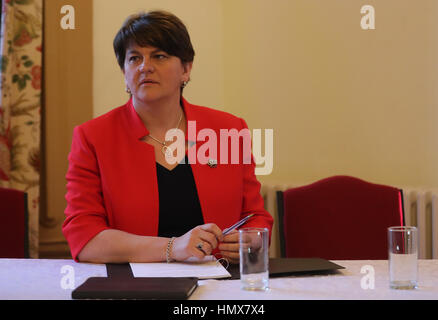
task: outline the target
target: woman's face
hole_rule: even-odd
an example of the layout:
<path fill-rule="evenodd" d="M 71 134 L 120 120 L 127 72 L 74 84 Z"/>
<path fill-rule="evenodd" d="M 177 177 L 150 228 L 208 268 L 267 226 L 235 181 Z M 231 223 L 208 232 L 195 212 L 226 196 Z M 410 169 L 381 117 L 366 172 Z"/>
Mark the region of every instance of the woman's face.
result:
<path fill-rule="evenodd" d="M 192 63 L 182 64 L 181 60 L 176 56 L 172 56 L 157 48 L 153 47 L 143 47 L 133 44 L 127 48 L 123 71 L 126 85 L 130 90 L 135 101 L 146 103 L 148 102 L 165 101 L 170 98 L 174 98 L 179 100 L 181 84 L 185 81 L 189 80 Z"/>

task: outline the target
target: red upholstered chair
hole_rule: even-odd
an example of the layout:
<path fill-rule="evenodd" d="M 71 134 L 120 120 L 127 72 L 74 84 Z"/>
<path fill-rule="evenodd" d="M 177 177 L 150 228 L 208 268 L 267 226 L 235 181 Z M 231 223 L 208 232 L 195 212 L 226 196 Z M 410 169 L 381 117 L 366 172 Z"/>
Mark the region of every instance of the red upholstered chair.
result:
<path fill-rule="evenodd" d="M 349 176 L 333 176 L 302 187 L 292 188 L 282 192 L 277 192 L 277 200 L 279 214 L 280 242 L 282 257 L 307 258 L 314 257 L 332 260 L 348 260 L 387 259 L 387 227 L 404 225 L 403 199 L 401 190 L 393 187 L 371 183 Z"/>
<path fill-rule="evenodd" d="M 0 258 L 29 258 L 28 245 L 28 226 L 27 193 L 12 189 L 0 188 Z"/>

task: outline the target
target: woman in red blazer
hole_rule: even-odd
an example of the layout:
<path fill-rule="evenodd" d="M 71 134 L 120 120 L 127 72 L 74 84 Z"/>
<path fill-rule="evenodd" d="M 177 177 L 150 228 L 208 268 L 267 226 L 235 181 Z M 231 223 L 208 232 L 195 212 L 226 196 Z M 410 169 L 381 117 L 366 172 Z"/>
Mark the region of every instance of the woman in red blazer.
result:
<path fill-rule="evenodd" d="M 247 129 L 246 123 L 241 119 L 227 113 L 190 104 L 182 96 L 183 89 L 189 80 L 194 54 L 186 28 L 179 19 L 170 13 L 156 11 L 129 17 L 114 39 L 114 47 L 119 64 L 124 74 L 127 90 L 132 96 L 126 104 L 75 128 L 67 172 L 66 219 L 63 225 L 63 232 L 70 246 L 74 260 L 104 263 L 113 262 L 142 262 L 184 260 L 193 256 L 200 258 L 218 252 L 231 262 L 238 262 L 239 256 L 238 232 L 223 236 L 221 231 L 247 215 L 255 214 L 244 226 L 272 228 L 273 219 L 264 208 L 260 187 L 254 173 L 255 166 L 252 156 L 248 164 L 240 154 L 238 164 L 226 164 L 213 152 L 209 154 L 209 164 L 198 159 L 196 150 L 205 150 L 206 139 L 197 135 L 201 130 L 220 136 L 221 129 Z M 164 141 L 167 130 L 179 130 L 185 135 L 185 153 L 180 154 L 171 148 L 172 141 Z M 169 155 L 179 157 L 174 165 L 168 162 Z M 189 124 L 195 124 L 197 129 L 190 134 Z M 225 149 L 217 140 L 218 153 Z"/>

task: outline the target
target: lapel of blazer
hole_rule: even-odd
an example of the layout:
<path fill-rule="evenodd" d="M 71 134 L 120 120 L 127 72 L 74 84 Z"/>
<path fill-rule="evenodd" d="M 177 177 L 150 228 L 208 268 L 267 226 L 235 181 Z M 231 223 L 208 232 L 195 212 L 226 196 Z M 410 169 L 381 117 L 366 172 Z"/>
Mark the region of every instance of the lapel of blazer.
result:
<path fill-rule="evenodd" d="M 141 207 L 139 210 L 144 217 L 142 224 L 138 226 L 144 234 L 158 235 L 159 211 L 159 204 L 158 185 L 156 171 L 156 166 L 154 148 L 140 139 L 149 134 L 149 132 L 138 115 L 132 103 L 132 98 L 127 102 L 126 115 L 126 124 L 125 122 L 126 131 L 130 133 L 131 139 L 133 139 L 133 150 L 129 162 L 132 169 L 130 172 L 135 176 L 133 178 L 136 182 L 136 188 L 139 193 L 137 196 L 141 197 Z"/>

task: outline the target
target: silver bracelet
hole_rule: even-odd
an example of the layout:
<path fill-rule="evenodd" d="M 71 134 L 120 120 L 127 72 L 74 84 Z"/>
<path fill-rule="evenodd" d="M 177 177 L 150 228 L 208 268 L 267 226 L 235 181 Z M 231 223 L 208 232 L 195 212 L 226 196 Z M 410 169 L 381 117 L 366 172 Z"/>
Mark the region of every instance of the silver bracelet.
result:
<path fill-rule="evenodd" d="M 167 263 L 169 263 L 175 260 L 171 259 L 170 254 L 171 256 L 172 247 L 173 243 L 176 238 L 177 237 L 172 237 L 168 242 L 166 250 L 166 259 Z"/>

